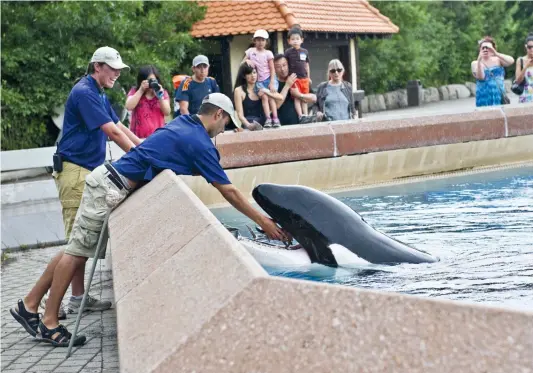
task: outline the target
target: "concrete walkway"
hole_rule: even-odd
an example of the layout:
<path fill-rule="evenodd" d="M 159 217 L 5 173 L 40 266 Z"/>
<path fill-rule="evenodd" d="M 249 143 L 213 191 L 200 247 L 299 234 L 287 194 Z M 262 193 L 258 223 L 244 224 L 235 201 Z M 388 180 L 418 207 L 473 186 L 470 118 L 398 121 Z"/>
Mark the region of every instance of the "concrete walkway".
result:
<path fill-rule="evenodd" d="M 375 120 L 400 118 L 420 116 L 449 114 L 464 113 L 479 110 L 486 110 L 494 107 L 476 108 L 475 97 L 469 97 L 471 98 L 435 102 L 426 104 L 419 107 L 411 107 L 400 109 L 377 112 L 363 114 L 363 121 L 366 117 L 371 120 Z M 513 107 L 523 105 L 518 103 L 518 96 L 513 93 L 509 93 L 508 95 L 511 101 L 511 105 L 507 105 L 504 107 Z"/>
<path fill-rule="evenodd" d="M 61 248 L 56 247 L 44 249 L 28 250 L 8 254 L 8 260 L 2 266 L 1 286 L 2 296 L 1 358 L 1 371 L 8 373 L 24 373 L 28 372 L 43 373 L 81 372 L 86 373 L 112 373 L 119 372 L 118 352 L 116 334 L 116 314 L 114 308 L 104 312 L 87 312 L 81 320 L 79 333 L 86 335 L 87 341 L 84 346 L 74 348 L 73 353 L 69 359 L 65 360 L 67 348 L 54 348 L 48 344 L 35 341 L 11 316 L 9 309 L 15 306 L 17 301 L 27 293 L 44 270 L 48 262 Z M 114 300 L 113 285 L 110 268 L 106 260 L 100 260 L 95 273 L 91 290 L 91 295 L 104 300 Z M 62 322 L 72 333 L 76 319 L 76 315 L 69 315 Z M 91 259 L 87 263 L 86 273 L 89 273 L 92 263 Z M 70 298 L 70 289 L 64 299 Z"/>

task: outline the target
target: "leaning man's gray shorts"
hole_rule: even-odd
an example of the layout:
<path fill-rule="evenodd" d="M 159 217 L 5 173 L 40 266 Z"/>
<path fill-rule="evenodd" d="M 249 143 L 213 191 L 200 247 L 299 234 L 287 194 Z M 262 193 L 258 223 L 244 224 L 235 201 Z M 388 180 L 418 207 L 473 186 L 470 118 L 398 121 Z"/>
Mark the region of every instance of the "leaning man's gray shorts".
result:
<path fill-rule="evenodd" d="M 102 164 L 86 176 L 84 189 L 80 206 L 77 212 L 75 220 L 67 247 L 65 248 L 64 253 L 71 255 L 92 258 L 95 256 L 96 248 L 106 215 L 121 202 L 125 199 L 129 192 L 127 189 L 120 189 L 108 178 L 109 172 Z M 101 250 L 100 258 L 105 257 L 105 250 Z"/>

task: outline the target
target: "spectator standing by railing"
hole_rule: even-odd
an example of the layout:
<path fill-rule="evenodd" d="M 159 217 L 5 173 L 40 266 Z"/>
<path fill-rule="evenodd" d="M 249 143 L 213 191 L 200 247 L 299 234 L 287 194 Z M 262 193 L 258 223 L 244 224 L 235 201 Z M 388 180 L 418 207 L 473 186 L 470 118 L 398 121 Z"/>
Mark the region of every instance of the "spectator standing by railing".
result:
<path fill-rule="evenodd" d="M 516 83 L 520 84 L 525 80 L 523 93 L 519 97 L 519 103 L 528 103 L 533 102 L 533 33 L 531 33 L 527 36 L 525 45 L 526 51 L 526 55 L 518 58 L 516 64 Z"/>
<path fill-rule="evenodd" d="M 496 43 L 492 37 L 486 36 L 478 42 L 478 59 L 472 62 L 471 67 L 472 73 L 476 80 L 476 106 L 485 106 L 502 105 L 505 93 L 504 78 L 505 72 L 504 67 L 511 66 L 514 62 L 513 57 L 500 53 L 496 51 Z"/>
<path fill-rule="evenodd" d="M 329 62 L 328 69 L 328 74 L 329 80 L 325 82 L 320 83 L 317 89 L 317 105 L 318 107 L 317 116 L 318 121 L 323 120 L 332 121 L 353 119 L 357 117 L 351 84 L 343 80 L 345 68 L 339 59 L 334 59 Z"/>
<path fill-rule="evenodd" d="M 179 104 L 179 114 L 196 114 L 202 102 L 203 98 L 212 93 L 220 92 L 219 86 L 214 78 L 208 76 L 209 70 L 209 61 L 207 57 L 203 55 L 198 55 L 193 60 L 192 65 L 193 75 L 183 80 L 176 92 L 175 99 Z"/>
<path fill-rule="evenodd" d="M 243 62 L 251 64 L 256 68 L 258 76 L 257 87 L 258 92 L 262 91 L 276 93 L 278 88 L 278 82 L 276 78 L 273 61 L 274 57 L 272 52 L 266 49 L 269 37 L 267 30 L 257 30 L 253 37 L 254 47 L 246 50 Z M 280 127 L 280 122 L 278 118 L 276 103 L 274 99 L 267 94 L 260 96 L 265 117 L 264 128 Z"/>
<path fill-rule="evenodd" d="M 295 83 L 291 90 L 291 95 L 293 96 L 295 108 L 300 119 L 308 114 L 308 106 L 303 103 L 299 98 L 301 94 L 306 94 L 310 93 L 310 86 L 311 82 L 310 77 L 309 52 L 301 46 L 304 40 L 302 31 L 299 27 L 293 26 L 288 33 L 288 43 L 292 46 L 285 51 L 285 56 L 288 62 L 290 74 L 296 74 L 297 78 Z"/>
<path fill-rule="evenodd" d="M 145 138 L 152 134 L 156 129 L 165 126 L 165 116 L 170 115 L 170 105 L 168 92 L 162 87 L 159 73 L 156 67 L 152 65 L 140 67 L 137 77 L 137 85 L 129 91 L 125 107 L 132 112 L 131 118 L 130 129 L 134 134 L 140 138 Z"/>

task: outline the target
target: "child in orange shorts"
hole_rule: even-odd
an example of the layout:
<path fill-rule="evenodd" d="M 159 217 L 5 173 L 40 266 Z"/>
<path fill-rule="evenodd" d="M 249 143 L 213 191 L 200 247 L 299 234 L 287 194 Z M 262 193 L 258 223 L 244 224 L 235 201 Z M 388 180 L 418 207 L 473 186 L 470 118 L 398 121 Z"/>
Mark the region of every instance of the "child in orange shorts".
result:
<path fill-rule="evenodd" d="M 291 88 L 291 94 L 294 99 L 295 109 L 300 119 L 304 115 L 308 115 L 308 108 L 306 104 L 299 99 L 301 95 L 310 93 L 310 81 L 309 52 L 305 49 L 300 47 L 303 42 L 303 33 L 299 27 L 292 27 L 288 34 L 288 42 L 291 47 L 286 50 L 284 54 L 288 62 L 290 74 L 295 73 L 297 77 L 296 81 Z"/>

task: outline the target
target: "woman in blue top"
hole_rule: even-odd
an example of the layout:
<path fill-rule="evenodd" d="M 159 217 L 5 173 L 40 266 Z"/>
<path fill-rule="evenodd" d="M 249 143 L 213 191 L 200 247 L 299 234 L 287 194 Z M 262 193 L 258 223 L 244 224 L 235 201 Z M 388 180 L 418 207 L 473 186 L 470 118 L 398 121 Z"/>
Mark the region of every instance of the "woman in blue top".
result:
<path fill-rule="evenodd" d="M 477 60 L 472 62 L 471 66 L 472 72 L 476 80 L 476 106 L 490 106 L 502 104 L 502 94 L 505 92 L 504 81 L 505 72 L 504 67 L 511 66 L 514 62 L 513 57 L 500 53 L 496 51 L 496 45 L 492 37 L 487 36 L 478 42 L 478 48 L 479 52 Z"/>

